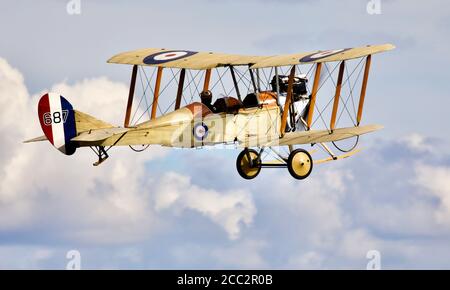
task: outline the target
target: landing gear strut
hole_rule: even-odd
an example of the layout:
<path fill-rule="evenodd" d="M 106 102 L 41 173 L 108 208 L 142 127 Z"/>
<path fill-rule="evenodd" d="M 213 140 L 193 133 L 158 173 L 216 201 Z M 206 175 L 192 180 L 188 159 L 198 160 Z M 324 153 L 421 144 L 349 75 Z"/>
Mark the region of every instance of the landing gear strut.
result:
<path fill-rule="evenodd" d="M 94 164 L 93 162 L 93 166 L 97 166 L 104 162 L 109 156 L 107 153 L 107 151 L 104 146 L 97 146 L 93 147 L 90 147 L 98 157 L 98 162 L 97 160 Z"/>
<path fill-rule="evenodd" d="M 237 170 L 240 176 L 246 179 L 253 179 L 259 174 L 262 168 L 288 168 L 290 174 L 297 179 L 304 179 L 308 177 L 312 171 L 313 167 L 313 161 L 309 152 L 303 149 L 296 149 L 290 148 L 290 153 L 288 157 L 284 157 L 276 151 L 272 149 L 270 149 L 279 156 L 279 159 L 271 162 L 262 162 L 262 158 L 261 155 L 264 149 L 263 147 L 259 153 L 255 150 L 246 148 L 238 155 L 236 162 Z"/>

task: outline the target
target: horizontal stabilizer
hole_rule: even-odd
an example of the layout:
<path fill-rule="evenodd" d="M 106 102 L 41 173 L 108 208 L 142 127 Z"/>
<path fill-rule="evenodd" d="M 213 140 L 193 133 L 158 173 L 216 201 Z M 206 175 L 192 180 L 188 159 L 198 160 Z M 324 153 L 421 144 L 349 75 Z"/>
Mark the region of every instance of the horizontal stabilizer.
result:
<path fill-rule="evenodd" d="M 46 136 L 44 135 L 39 137 L 38 137 L 24 141 L 22 142 L 24 143 L 28 143 L 37 142 L 44 141 L 48 140 Z"/>
<path fill-rule="evenodd" d="M 97 119 L 85 113 L 75 110 L 74 109 L 75 115 L 76 129 L 77 133 L 79 133 L 93 129 L 109 128 L 113 128 L 114 126 L 110 124 L 103 121 Z"/>
<path fill-rule="evenodd" d="M 115 135 L 126 133 L 126 132 L 130 130 L 126 128 L 115 127 L 111 128 L 97 129 L 87 131 L 82 133 L 78 136 L 71 139 L 71 141 L 80 142 L 95 142 L 102 141 L 106 139 Z"/>

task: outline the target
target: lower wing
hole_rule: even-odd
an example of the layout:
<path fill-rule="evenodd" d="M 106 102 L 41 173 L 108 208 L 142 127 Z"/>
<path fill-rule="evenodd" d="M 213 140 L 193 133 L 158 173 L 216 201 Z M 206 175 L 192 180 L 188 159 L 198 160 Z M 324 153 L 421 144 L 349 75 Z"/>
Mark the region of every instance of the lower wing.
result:
<path fill-rule="evenodd" d="M 323 143 L 328 142 L 343 140 L 349 138 L 361 135 L 382 129 L 384 127 L 380 125 L 364 125 L 366 126 L 361 126 L 335 129 L 333 132 L 326 130 L 314 130 L 294 132 L 290 132 L 286 133 L 283 137 L 277 140 L 272 141 L 264 146 L 281 146 L 303 144 Z"/>

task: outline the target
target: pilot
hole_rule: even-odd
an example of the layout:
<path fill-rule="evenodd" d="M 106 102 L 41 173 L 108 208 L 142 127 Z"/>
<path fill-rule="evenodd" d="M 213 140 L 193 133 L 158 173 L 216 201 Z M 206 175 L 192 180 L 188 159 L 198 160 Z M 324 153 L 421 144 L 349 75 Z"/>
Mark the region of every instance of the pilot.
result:
<path fill-rule="evenodd" d="M 200 94 L 200 96 L 202 104 L 206 105 L 213 113 L 216 112 L 216 108 L 212 105 L 212 94 L 210 90 L 205 90 L 207 91 L 202 91 Z"/>

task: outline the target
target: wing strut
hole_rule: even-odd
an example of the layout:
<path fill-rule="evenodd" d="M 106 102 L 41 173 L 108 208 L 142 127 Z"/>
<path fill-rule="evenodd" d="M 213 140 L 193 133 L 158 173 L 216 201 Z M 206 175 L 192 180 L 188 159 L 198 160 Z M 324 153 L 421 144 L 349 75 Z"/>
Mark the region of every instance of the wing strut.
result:
<path fill-rule="evenodd" d="M 320 78 L 322 63 L 317 63 L 316 68 L 313 86 L 311 96 L 310 105 L 307 117 L 307 129 L 310 130 L 313 118 L 313 116 L 315 105 L 316 98 L 319 87 Z"/>
<path fill-rule="evenodd" d="M 232 66 L 230 66 L 230 70 L 233 82 L 235 88 L 236 94 L 240 102 L 241 101 L 242 103 L 242 100 L 239 89 L 237 80 L 235 74 L 234 67 Z"/>
<path fill-rule="evenodd" d="M 158 67 L 157 71 L 157 75 L 154 93 L 153 103 L 152 104 L 151 119 L 155 119 L 157 110 L 159 94 L 160 86 L 162 77 L 163 67 Z"/>
<path fill-rule="evenodd" d="M 283 136 L 285 132 L 287 120 L 289 109 L 291 103 L 293 90 L 293 82 L 295 75 L 296 66 L 294 64 L 291 69 L 289 77 L 288 84 L 286 100 L 284 106 L 281 122 L 280 133 L 281 136 Z"/>
<path fill-rule="evenodd" d="M 361 120 L 364 103 L 367 85 L 368 79 L 371 63 L 371 55 L 368 55 L 366 59 L 365 69 L 364 74 L 360 97 L 358 109 L 357 118 L 357 125 L 359 126 Z"/>
<path fill-rule="evenodd" d="M 342 61 L 340 65 L 338 77 L 334 99 L 332 114 L 330 122 L 330 129 L 332 133 L 334 129 L 336 121 L 336 115 L 338 110 L 339 100 L 341 93 L 342 83 L 345 67 L 345 61 Z"/>
<path fill-rule="evenodd" d="M 211 77 L 211 69 L 206 69 L 204 82 L 203 91 L 207 91 L 209 89 L 209 85 Z"/>
<path fill-rule="evenodd" d="M 175 106 L 175 110 L 179 109 L 181 104 L 181 100 L 184 86 L 185 75 L 186 69 L 183 68 L 180 73 L 180 78 L 179 78 L 177 94 Z"/>
<path fill-rule="evenodd" d="M 260 75 L 258 67 L 256 70 L 255 68 L 256 74 L 256 79 L 257 91 L 260 92 L 261 92 L 261 88 L 260 81 L 261 83 Z"/>
<path fill-rule="evenodd" d="M 135 88 L 136 80 L 138 66 L 137 65 L 133 65 L 131 80 L 130 85 L 128 100 L 127 105 L 125 118 L 124 122 L 124 126 L 125 128 L 129 126 L 129 124 L 131 112 L 133 100 Z"/>
<path fill-rule="evenodd" d="M 277 102 L 278 106 L 280 106 L 280 100 L 279 98 L 280 94 L 279 77 L 278 71 L 278 67 L 273 68 L 275 69 L 276 85 Z"/>
<path fill-rule="evenodd" d="M 251 68 L 251 65 L 247 66 L 249 67 L 249 71 L 251 79 L 251 80 L 254 90 L 255 95 L 258 91 L 258 87 L 257 87 L 253 71 Z"/>

